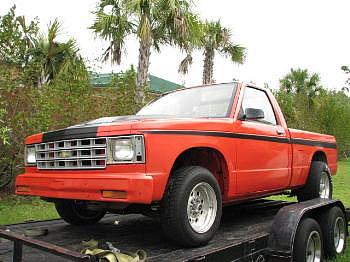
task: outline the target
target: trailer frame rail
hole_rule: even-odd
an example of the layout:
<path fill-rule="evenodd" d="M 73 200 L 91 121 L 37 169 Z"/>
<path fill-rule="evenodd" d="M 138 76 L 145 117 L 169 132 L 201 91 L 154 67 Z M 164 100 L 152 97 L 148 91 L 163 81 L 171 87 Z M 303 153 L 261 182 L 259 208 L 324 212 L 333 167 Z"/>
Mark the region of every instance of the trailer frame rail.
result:
<path fill-rule="evenodd" d="M 78 252 L 67 249 L 53 244 L 47 243 L 43 241 L 26 237 L 0 228 L 0 238 L 9 240 L 13 242 L 13 262 L 22 262 L 23 254 L 23 247 L 24 245 L 53 254 L 57 256 L 62 257 L 78 262 L 94 262 L 98 261 L 96 257 L 91 255 L 82 254 Z"/>

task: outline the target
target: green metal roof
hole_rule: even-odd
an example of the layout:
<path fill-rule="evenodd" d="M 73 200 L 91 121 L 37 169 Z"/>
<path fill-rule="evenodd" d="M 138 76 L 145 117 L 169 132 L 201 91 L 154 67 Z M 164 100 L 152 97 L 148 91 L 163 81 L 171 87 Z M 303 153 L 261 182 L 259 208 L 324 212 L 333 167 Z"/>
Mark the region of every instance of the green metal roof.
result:
<path fill-rule="evenodd" d="M 149 75 L 149 91 L 153 93 L 164 93 L 175 90 L 181 87 L 181 85 L 172 82 L 158 77 L 153 75 Z M 113 73 L 90 73 L 90 82 L 93 87 L 108 87 L 112 81 Z"/>
<path fill-rule="evenodd" d="M 113 73 L 90 73 L 90 82 L 93 87 L 108 87 L 111 82 L 113 75 Z"/>
<path fill-rule="evenodd" d="M 149 78 L 149 89 L 151 92 L 160 93 L 164 93 L 175 90 L 183 86 L 180 85 L 161 78 L 157 77 L 153 75 L 150 75 Z"/>

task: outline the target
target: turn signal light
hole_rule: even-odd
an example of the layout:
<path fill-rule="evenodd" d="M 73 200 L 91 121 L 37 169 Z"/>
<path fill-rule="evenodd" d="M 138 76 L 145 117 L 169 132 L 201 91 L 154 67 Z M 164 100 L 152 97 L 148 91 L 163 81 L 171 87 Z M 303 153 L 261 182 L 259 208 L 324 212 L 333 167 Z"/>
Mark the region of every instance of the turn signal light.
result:
<path fill-rule="evenodd" d="M 102 196 L 105 198 L 109 198 L 122 199 L 126 199 L 127 197 L 127 192 L 123 191 L 117 191 L 105 190 L 103 191 L 102 192 Z"/>

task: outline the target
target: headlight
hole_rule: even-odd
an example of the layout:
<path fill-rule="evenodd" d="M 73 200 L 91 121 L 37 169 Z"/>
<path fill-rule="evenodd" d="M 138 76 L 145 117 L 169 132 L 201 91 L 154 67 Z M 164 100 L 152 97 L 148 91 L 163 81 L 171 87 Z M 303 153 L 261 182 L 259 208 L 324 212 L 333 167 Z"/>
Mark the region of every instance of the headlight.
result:
<path fill-rule="evenodd" d="M 123 139 L 118 139 L 114 140 L 113 147 L 113 159 L 116 161 L 131 161 L 134 157 L 135 152 L 134 150 L 133 143 L 131 138 L 121 138 Z"/>
<path fill-rule="evenodd" d="M 145 159 L 144 140 L 142 135 L 135 135 L 131 136 L 127 136 L 112 138 L 109 139 L 109 146 L 110 150 L 109 155 L 109 163 L 144 163 Z"/>
<path fill-rule="evenodd" d="M 26 165 L 35 165 L 36 163 L 36 157 L 35 146 L 26 146 L 25 153 L 25 161 Z"/>

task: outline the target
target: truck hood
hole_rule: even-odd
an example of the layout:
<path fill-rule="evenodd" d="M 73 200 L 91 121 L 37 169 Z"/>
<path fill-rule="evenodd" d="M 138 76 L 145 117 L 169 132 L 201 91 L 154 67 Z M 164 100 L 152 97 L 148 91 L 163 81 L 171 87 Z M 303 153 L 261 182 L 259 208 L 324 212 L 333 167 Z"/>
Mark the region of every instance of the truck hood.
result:
<path fill-rule="evenodd" d="M 130 132 L 136 131 L 138 132 L 144 130 L 194 130 L 219 131 L 232 130 L 232 119 L 228 118 L 182 118 L 170 116 L 158 115 L 151 115 L 147 116 L 137 115 L 132 115 L 128 116 L 106 117 L 86 122 L 71 127 L 69 128 L 99 127 L 99 131 L 113 131 L 130 130 Z"/>
<path fill-rule="evenodd" d="M 168 118 L 165 116 L 158 115 L 148 116 L 128 115 L 126 116 L 105 117 L 89 121 L 84 122 L 70 127 L 68 128 L 78 128 L 89 127 L 110 126 L 116 126 L 123 125 L 128 130 L 127 126 L 131 127 L 130 126 L 132 122 L 138 122 L 143 120 L 154 119 L 161 119 Z"/>
<path fill-rule="evenodd" d="M 150 130 L 191 130 L 212 131 L 231 132 L 233 119 L 227 118 L 177 118 L 169 116 L 159 115 L 144 116 L 132 115 L 126 116 L 106 117 L 93 120 L 74 125 L 67 128 L 43 133 L 38 134 L 27 137 L 26 143 L 29 144 L 79 138 L 86 138 L 98 136 L 108 136 L 125 135 Z"/>
<path fill-rule="evenodd" d="M 141 132 L 144 130 L 193 130 L 216 131 L 232 131 L 232 119 L 228 118 L 180 118 L 171 116 L 157 115 L 144 116 L 133 115 L 129 116 L 106 117 L 101 118 L 70 127 L 70 128 L 99 127 L 99 132 L 108 131 L 113 131 L 130 130 L 130 132 Z"/>

